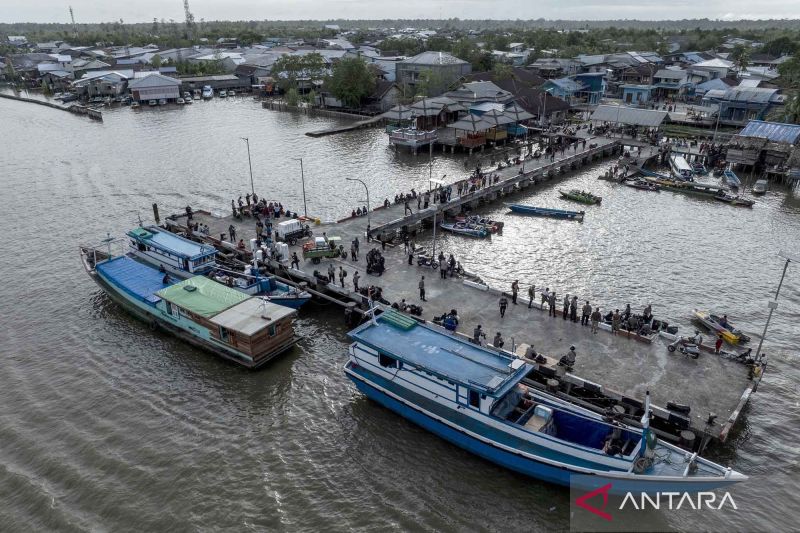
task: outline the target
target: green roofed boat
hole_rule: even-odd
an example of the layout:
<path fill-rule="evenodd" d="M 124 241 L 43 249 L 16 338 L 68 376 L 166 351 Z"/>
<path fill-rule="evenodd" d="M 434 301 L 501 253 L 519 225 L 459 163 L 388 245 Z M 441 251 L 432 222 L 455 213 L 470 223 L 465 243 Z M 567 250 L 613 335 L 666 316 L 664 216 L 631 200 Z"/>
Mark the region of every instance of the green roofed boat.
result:
<path fill-rule="evenodd" d="M 87 272 L 113 300 L 134 316 L 148 323 L 151 330 L 163 330 L 204 349 L 249 368 L 257 368 L 289 349 L 299 341 L 294 332 L 293 323 L 296 310 L 275 304 L 264 298 L 251 296 L 200 275 L 179 281 L 168 274 L 125 255 L 116 255 L 91 247 L 80 247 L 81 259 Z"/>
<path fill-rule="evenodd" d="M 602 197 L 596 196 L 588 192 L 581 190 L 573 189 L 567 192 L 560 190 L 559 191 L 562 197 L 585 204 L 593 205 L 594 204 L 600 204 L 602 200 Z"/>

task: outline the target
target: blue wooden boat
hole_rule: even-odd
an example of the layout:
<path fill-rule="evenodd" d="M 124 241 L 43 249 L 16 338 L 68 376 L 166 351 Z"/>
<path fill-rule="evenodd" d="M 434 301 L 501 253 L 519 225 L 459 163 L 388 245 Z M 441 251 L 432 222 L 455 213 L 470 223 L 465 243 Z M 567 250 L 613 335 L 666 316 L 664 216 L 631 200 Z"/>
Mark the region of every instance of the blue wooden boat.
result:
<path fill-rule="evenodd" d="M 569 485 L 576 474 L 589 476 L 596 487 L 612 482 L 615 491 L 633 490 L 642 492 L 685 491 L 705 491 L 746 480 L 746 476 L 667 443 L 660 442 L 649 428 L 650 410 L 649 393 L 645 396 L 644 413 L 637 425 L 610 420 L 598 414 L 523 384 L 523 380 L 532 369 L 531 365 L 500 350 L 485 348 L 394 311 L 389 311 L 366 322 L 349 333 L 353 340 L 344 372 L 364 395 L 431 432 L 470 452 L 509 469 L 553 483 Z"/>
<path fill-rule="evenodd" d="M 80 247 L 82 263 L 89 276 L 118 304 L 135 317 L 147 323 L 152 331 L 163 330 L 185 341 L 249 368 L 259 367 L 290 348 L 300 340 L 294 335 L 293 322 L 296 311 L 270 302 L 263 298 L 253 297 L 218 283 L 204 276 L 198 275 L 180 281 L 154 268 L 127 255 L 116 256 L 93 247 Z"/>
<path fill-rule="evenodd" d="M 732 188 L 738 188 L 741 186 L 741 182 L 737 175 L 730 169 L 726 169 L 723 174 L 725 182 Z"/>
<path fill-rule="evenodd" d="M 506 205 L 511 211 L 522 214 L 563 219 L 568 219 L 582 221 L 585 213 L 584 211 L 572 211 L 539 207 L 520 204 L 507 204 Z"/>
<path fill-rule="evenodd" d="M 271 276 L 261 275 L 256 267 L 247 267 L 244 273 L 222 268 L 216 263 L 217 249 L 182 237 L 157 226 L 136 227 L 126 234 L 128 238 L 128 253 L 131 257 L 163 270 L 180 279 L 186 279 L 198 274 L 205 275 L 215 280 L 252 296 L 258 295 L 268 297 L 271 302 L 296 309 L 300 307 L 311 299 L 311 294 L 281 282 Z"/>
<path fill-rule="evenodd" d="M 458 234 L 472 237 L 483 238 L 487 237 L 490 233 L 487 228 L 481 225 L 459 222 L 453 223 L 441 223 L 439 228 Z"/>

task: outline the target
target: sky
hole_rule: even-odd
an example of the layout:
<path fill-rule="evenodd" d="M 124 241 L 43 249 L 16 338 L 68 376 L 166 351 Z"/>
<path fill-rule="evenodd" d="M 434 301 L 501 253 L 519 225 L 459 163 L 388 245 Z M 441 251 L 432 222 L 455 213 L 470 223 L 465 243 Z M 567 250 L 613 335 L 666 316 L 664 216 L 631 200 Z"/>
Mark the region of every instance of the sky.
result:
<path fill-rule="evenodd" d="M 231 20 L 366 19 L 419 18 L 440 19 L 456 17 L 464 19 L 625 19 L 658 20 L 701 18 L 736 20 L 741 19 L 800 19 L 800 0 L 609 0 L 605 1 L 595 0 L 568 2 L 561 0 L 346 0 L 189 0 L 191 10 L 197 20 Z M 126 22 L 150 22 L 153 18 L 184 21 L 183 0 L 0 0 L 0 22 L 69 22 L 68 6 L 72 5 L 77 22 L 106 22 L 122 19 Z"/>

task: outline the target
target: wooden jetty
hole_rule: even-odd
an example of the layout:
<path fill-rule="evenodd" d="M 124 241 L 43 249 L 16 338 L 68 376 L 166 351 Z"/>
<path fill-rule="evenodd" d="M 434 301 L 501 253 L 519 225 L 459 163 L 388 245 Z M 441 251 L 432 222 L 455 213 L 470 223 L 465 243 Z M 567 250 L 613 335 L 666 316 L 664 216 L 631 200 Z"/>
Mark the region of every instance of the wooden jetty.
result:
<path fill-rule="evenodd" d="M 665 341 L 657 337 L 642 337 L 632 334 L 613 336 L 606 332 L 591 334 L 588 328 L 562 318 L 560 311 L 550 318 L 539 302 L 519 297 L 519 305 L 510 305 L 504 318 L 500 318 L 497 308 L 503 289 L 489 286 L 474 278 L 459 276 L 439 279 L 439 270 L 408 264 L 408 254 L 390 241 L 382 252 L 387 270 L 380 276 L 366 273 L 364 258 L 368 250 L 383 248 L 378 242 L 365 240 L 368 217 L 360 216 L 315 226 L 312 231 L 338 237 L 348 250 L 351 239 L 361 240 L 359 260 L 325 259 L 321 265 L 303 261 L 298 268 L 291 268 L 288 258 L 266 260 L 260 265 L 287 283 L 303 287 L 316 296 L 343 306 L 351 324 L 367 307 L 366 297 L 352 289 L 353 272 L 359 272 L 361 288 L 372 285 L 380 288 L 385 302 L 406 301 L 423 307 L 422 319 L 429 319 L 451 309 L 458 309 L 461 334 L 469 335 L 475 325 L 481 324 L 489 337 L 501 330 L 511 352 L 533 344 L 537 352 L 546 354 L 547 362 L 536 366 L 528 377 L 532 385 L 550 390 L 565 398 L 602 413 L 610 409 L 622 416 L 635 417 L 641 408 L 645 390 L 650 390 L 655 404 L 653 426 L 660 436 L 694 450 L 701 450 L 710 442 L 726 441 L 751 395 L 756 389 L 763 373 L 750 377 L 747 366 L 710 354 L 703 354 L 698 360 L 668 354 Z M 554 162 L 539 162 L 539 166 L 522 173 L 521 167 L 503 168 L 499 182 L 480 190 L 404 217 L 404 205 L 394 205 L 369 212 L 373 235 L 382 234 L 386 238 L 402 228 L 416 230 L 423 220 L 469 205 L 493 200 L 602 157 L 617 154 L 621 147 L 615 140 L 599 138 L 584 150 L 577 150 Z M 227 233 L 229 224 L 236 228 L 237 238 L 249 239 L 255 234 L 255 220 L 195 211 L 193 220 L 209 226 L 211 235 Z M 252 260 L 251 252 L 238 250 L 233 243 L 194 233 L 190 237 L 212 243 L 241 266 Z M 315 270 L 325 273 L 329 265 L 343 268 L 349 273 L 344 287 L 336 283 L 323 283 L 314 274 Z M 578 348 L 578 360 L 572 373 L 565 372 L 554 364 L 571 344 Z M 166 228 L 179 233 L 186 233 L 186 213 L 166 218 Z M 424 274 L 427 301 L 417 300 L 417 285 Z M 302 242 L 288 250 L 302 256 Z M 689 406 L 690 410 L 668 409 L 668 404 Z M 603 309 L 613 308 L 613 302 L 598 302 Z M 313 312 L 313 307 L 302 311 Z"/>

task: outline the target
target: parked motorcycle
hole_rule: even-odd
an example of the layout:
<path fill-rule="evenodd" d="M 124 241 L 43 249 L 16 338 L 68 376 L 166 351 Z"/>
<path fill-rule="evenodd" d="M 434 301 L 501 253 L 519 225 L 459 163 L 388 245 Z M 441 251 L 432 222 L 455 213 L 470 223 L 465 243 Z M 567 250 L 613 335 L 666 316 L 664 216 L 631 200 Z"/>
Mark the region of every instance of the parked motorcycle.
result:
<path fill-rule="evenodd" d="M 417 258 L 417 266 L 424 266 L 434 268 L 438 268 L 439 263 L 436 259 L 422 255 L 418 255 Z"/>
<path fill-rule="evenodd" d="M 681 353 L 690 357 L 693 359 L 697 359 L 700 354 L 699 346 L 690 340 L 684 337 L 680 337 L 668 345 L 668 352 L 673 353 L 677 350 Z"/>

